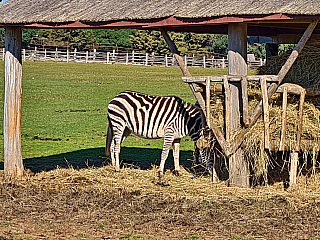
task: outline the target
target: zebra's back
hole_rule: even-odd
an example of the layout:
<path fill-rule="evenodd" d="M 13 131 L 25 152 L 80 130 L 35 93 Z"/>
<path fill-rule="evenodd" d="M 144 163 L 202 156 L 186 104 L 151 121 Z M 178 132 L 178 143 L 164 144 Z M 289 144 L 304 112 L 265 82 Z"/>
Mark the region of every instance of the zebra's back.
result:
<path fill-rule="evenodd" d="M 124 91 L 113 98 L 108 107 L 108 114 L 113 124 L 113 128 L 121 130 L 120 128 L 127 127 L 133 134 L 146 138 L 161 138 L 165 136 L 165 132 L 168 128 L 175 129 L 180 129 L 174 133 L 176 138 L 182 138 L 188 134 L 187 127 L 183 126 L 186 121 L 184 117 L 186 109 L 182 99 L 174 96 L 154 96 L 131 91 Z"/>

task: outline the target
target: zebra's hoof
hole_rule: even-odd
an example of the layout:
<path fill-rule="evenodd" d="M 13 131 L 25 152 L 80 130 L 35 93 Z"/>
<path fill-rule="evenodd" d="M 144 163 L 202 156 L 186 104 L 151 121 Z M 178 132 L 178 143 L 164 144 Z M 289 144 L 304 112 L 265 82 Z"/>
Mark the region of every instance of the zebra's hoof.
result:
<path fill-rule="evenodd" d="M 173 170 L 173 174 L 177 176 L 181 176 L 181 174 L 180 170 Z"/>
<path fill-rule="evenodd" d="M 162 171 L 159 171 L 158 174 L 159 179 L 163 178 L 164 174 Z"/>

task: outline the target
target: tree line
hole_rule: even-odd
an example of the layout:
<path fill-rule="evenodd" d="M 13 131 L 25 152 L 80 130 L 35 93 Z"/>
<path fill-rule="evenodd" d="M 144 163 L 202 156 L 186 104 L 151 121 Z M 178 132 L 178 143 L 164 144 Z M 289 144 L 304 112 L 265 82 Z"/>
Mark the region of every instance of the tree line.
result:
<path fill-rule="evenodd" d="M 170 51 L 162 35 L 159 31 L 144 30 L 122 29 L 117 30 L 107 29 L 86 30 L 80 29 L 73 30 L 61 29 L 23 29 L 22 38 L 22 43 L 24 48 L 33 46 L 48 47 L 56 47 L 81 50 L 88 50 L 96 48 L 110 50 L 110 48 L 116 49 L 121 48 L 145 51 L 149 53 L 164 54 L 170 54 Z M 228 50 L 228 36 L 217 34 L 198 34 L 192 33 L 170 32 L 169 34 L 177 46 L 182 55 L 204 55 L 210 52 L 226 54 Z M 265 49 L 263 44 L 253 44 L 248 47 L 248 52 L 253 53 L 258 57 L 265 56 Z M 0 29 L 0 47 L 4 46 L 4 28 Z"/>

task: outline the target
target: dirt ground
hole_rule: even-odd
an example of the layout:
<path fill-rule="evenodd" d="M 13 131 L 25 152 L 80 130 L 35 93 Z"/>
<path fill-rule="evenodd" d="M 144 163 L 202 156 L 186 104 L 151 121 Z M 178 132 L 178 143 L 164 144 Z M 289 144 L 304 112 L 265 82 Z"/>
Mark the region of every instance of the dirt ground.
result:
<path fill-rule="evenodd" d="M 6 181 L 0 171 L 0 240 L 15 239 L 228 239 L 238 237 L 242 239 L 320 239 L 320 193 L 319 189 L 320 175 L 315 175 L 308 178 L 300 177 L 299 182 L 295 188 L 285 191 L 282 183 L 276 183 L 271 186 L 246 189 L 230 188 L 223 183 L 213 184 L 208 177 L 201 176 L 197 177 L 184 169 L 181 176 L 177 177 L 167 170 L 163 181 L 159 182 L 155 168 L 149 170 L 125 169 L 116 174 L 110 166 L 98 168 L 90 168 L 78 170 L 71 169 L 59 169 L 27 175 L 22 181 Z"/>

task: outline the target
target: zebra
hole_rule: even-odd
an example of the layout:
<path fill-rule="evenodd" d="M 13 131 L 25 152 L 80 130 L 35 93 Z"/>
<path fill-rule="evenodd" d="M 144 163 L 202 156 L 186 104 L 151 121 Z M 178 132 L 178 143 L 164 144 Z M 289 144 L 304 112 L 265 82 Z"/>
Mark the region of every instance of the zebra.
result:
<path fill-rule="evenodd" d="M 119 161 L 120 145 L 130 133 L 143 138 L 151 139 L 164 138 L 164 140 L 159 170 L 159 177 L 162 177 L 164 173 L 164 165 L 169 153 L 170 147 L 173 146 L 174 167 L 174 171 L 178 176 L 180 173 L 179 159 L 180 149 L 180 144 L 181 138 L 189 135 L 195 143 L 200 137 L 201 130 L 207 126 L 201 109 L 191 104 L 185 102 L 180 98 L 176 96 L 157 96 L 149 95 L 133 91 L 123 91 L 111 100 L 108 106 L 108 126 L 106 144 L 106 155 L 109 156 L 111 154 L 112 165 L 115 166 L 115 171 L 120 171 Z"/>

